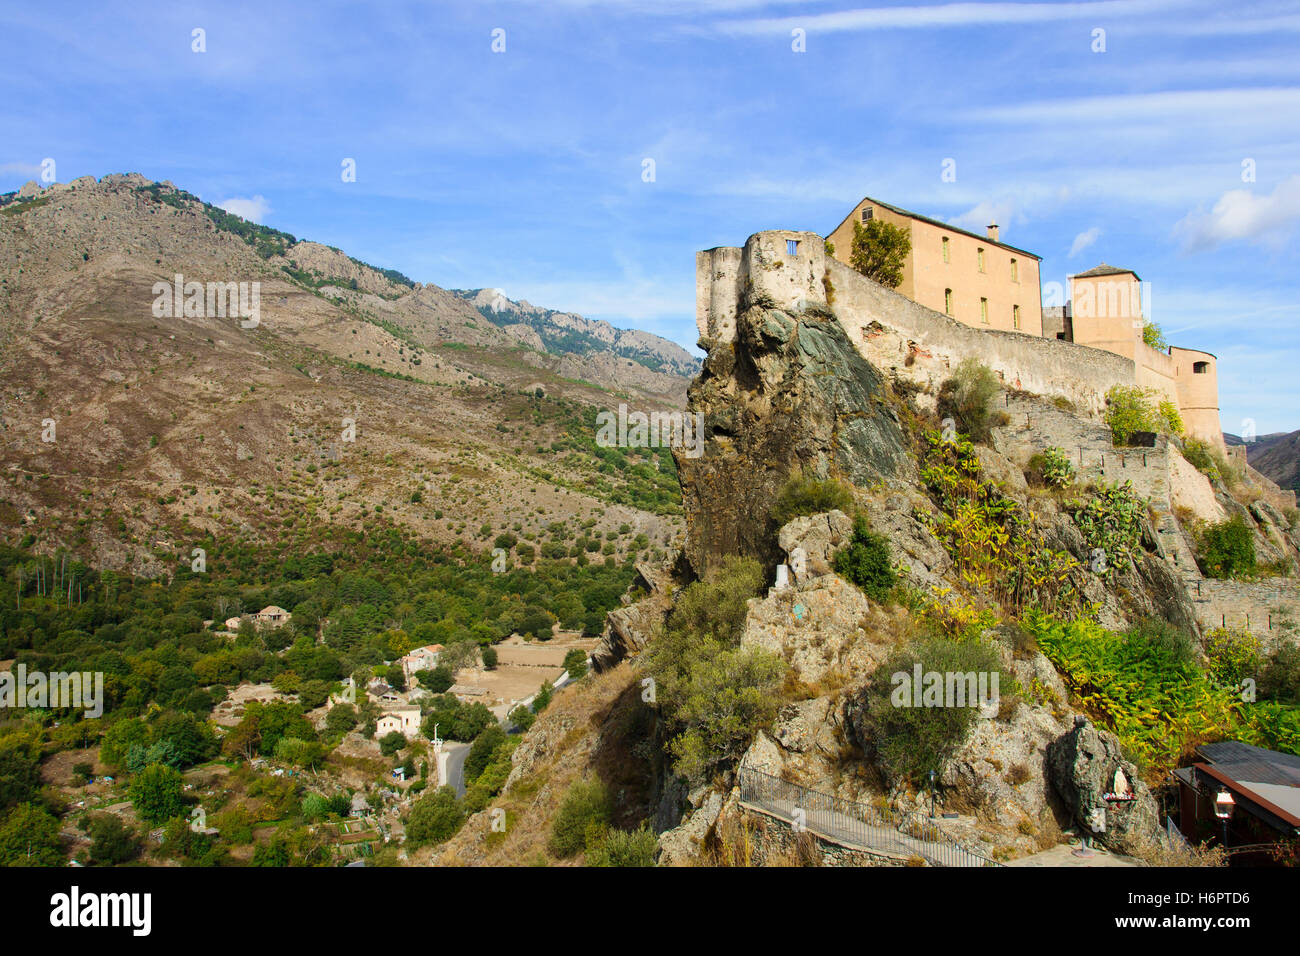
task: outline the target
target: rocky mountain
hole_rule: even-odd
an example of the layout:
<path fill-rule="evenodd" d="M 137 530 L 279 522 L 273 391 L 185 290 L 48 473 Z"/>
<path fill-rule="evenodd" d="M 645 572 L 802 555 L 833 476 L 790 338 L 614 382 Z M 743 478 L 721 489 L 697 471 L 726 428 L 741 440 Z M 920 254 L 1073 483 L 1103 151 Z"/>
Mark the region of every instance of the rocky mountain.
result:
<path fill-rule="evenodd" d="M 536 306 L 524 300 L 511 300 L 499 289 L 451 290 L 470 304 L 492 323 L 531 347 L 554 354 L 573 356 L 578 358 L 609 353 L 641 365 L 653 372 L 690 378 L 699 371 L 701 362 L 676 343 L 647 332 L 631 329 L 619 329 L 602 320 L 592 320 L 577 314 Z"/>
<path fill-rule="evenodd" d="M 615 468 L 594 455 L 594 414 L 622 403 L 651 410 L 681 408 L 687 379 L 624 357 L 636 335 L 585 336 L 581 347 L 554 353 L 495 324 L 460 295 L 367 265 L 338 250 L 234 217 L 173 186 L 126 173 L 0 196 L 0 439 L 5 464 L 0 527 L 23 531 L 37 549 L 66 547 L 99 564 L 148 572 L 170 563 L 198 536 L 220 534 L 267 540 L 301 540 L 305 528 L 392 523 L 434 540 L 463 540 L 481 548 L 506 526 L 528 535 L 574 520 L 614 534 L 622 556 L 643 533 L 654 546 L 668 546 L 678 523 L 677 482 L 666 449 L 614 450 L 624 466 Z"/>

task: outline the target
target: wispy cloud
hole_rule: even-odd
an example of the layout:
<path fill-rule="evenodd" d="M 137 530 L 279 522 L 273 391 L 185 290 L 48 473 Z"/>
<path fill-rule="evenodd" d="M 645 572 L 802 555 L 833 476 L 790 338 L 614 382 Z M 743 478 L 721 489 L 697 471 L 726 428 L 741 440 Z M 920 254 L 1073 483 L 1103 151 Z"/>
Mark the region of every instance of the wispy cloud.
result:
<path fill-rule="evenodd" d="M 1003 2 L 983 3 L 968 2 L 930 5 L 875 7 L 808 15 L 719 21 L 714 28 L 723 32 L 755 35 L 786 33 L 797 27 L 821 33 L 899 29 L 931 29 L 1136 16 L 1157 12 L 1175 6 L 1178 0 L 1094 0 L 1094 2 L 1032 3 Z"/>
<path fill-rule="evenodd" d="M 1209 211 L 1199 209 L 1191 212 L 1174 226 L 1174 235 L 1180 238 L 1186 251 L 1195 252 L 1214 248 L 1225 242 L 1242 241 L 1264 244 L 1276 244 L 1292 232 L 1300 222 L 1300 175 L 1295 175 L 1278 184 L 1270 194 L 1260 194 L 1248 189 L 1233 189 L 1222 194 Z"/>
<path fill-rule="evenodd" d="M 216 203 L 219 208 L 255 223 L 261 223 L 266 215 L 270 212 L 270 204 L 266 198 L 260 195 L 256 195 L 250 198 L 232 198 Z"/>
<path fill-rule="evenodd" d="M 1071 245 L 1068 255 L 1069 258 L 1073 258 L 1094 244 L 1100 235 L 1100 229 L 1097 227 L 1093 227 L 1076 235 Z"/>

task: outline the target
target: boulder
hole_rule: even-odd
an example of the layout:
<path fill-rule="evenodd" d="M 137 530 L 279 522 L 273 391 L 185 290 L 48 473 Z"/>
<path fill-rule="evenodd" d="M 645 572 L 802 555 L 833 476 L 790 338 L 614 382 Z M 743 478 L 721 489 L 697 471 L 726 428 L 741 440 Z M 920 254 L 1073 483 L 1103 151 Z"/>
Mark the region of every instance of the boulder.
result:
<path fill-rule="evenodd" d="M 713 828 L 722 810 L 725 798 L 722 793 L 711 789 L 702 799 L 699 805 L 681 825 L 660 835 L 658 862 L 660 866 L 690 866 L 696 863 L 702 851 L 704 842 Z"/>
<path fill-rule="evenodd" d="M 1111 732 L 1098 730 L 1080 716 L 1074 728 L 1047 747 L 1047 777 L 1071 819 L 1097 842 L 1116 852 L 1131 853 L 1156 841 L 1161 829 L 1156 801 L 1145 784 L 1140 781 L 1136 767 L 1123 758 L 1118 740 Z M 1118 786 L 1130 785 L 1132 800 L 1106 800 Z"/>
<path fill-rule="evenodd" d="M 781 528 L 778 537 L 779 547 L 789 556 L 797 548 L 803 548 L 810 569 L 828 571 L 836 552 L 847 544 L 852 534 L 853 520 L 839 509 L 821 514 L 797 517 Z"/>

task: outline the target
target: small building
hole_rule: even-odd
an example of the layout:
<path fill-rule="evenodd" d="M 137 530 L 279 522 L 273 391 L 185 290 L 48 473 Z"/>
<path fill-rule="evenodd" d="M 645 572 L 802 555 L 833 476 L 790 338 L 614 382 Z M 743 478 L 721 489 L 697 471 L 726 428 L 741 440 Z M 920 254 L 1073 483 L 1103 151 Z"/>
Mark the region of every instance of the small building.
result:
<path fill-rule="evenodd" d="M 1227 848 L 1294 841 L 1300 834 L 1300 757 L 1234 741 L 1200 745 L 1196 750 L 1198 762 L 1175 771 L 1179 792 L 1179 830 L 1193 843 L 1212 838 L 1222 843 L 1225 832 L 1224 822 L 1216 813 L 1216 801 L 1230 795 L 1232 811 L 1226 826 Z M 1237 860 L 1258 864 L 1271 862 L 1266 852 L 1257 858 Z"/>
<path fill-rule="evenodd" d="M 370 813 L 370 806 L 363 793 L 357 792 L 352 798 L 350 808 L 350 816 L 354 818 L 364 817 Z"/>
<path fill-rule="evenodd" d="M 431 644 L 411 651 L 397 661 L 401 667 L 409 686 L 413 680 L 416 673 L 421 670 L 432 670 L 437 665 L 444 647 L 442 644 Z"/>
<path fill-rule="evenodd" d="M 412 705 L 387 707 L 376 723 L 375 737 L 382 737 L 395 731 L 406 737 L 410 737 L 418 732 L 421 715 L 420 707 Z"/>
<path fill-rule="evenodd" d="M 238 631 L 239 628 L 244 618 L 237 616 L 228 618 L 224 622 L 224 628 L 229 631 Z"/>
<path fill-rule="evenodd" d="M 291 617 L 291 613 L 278 606 L 270 605 L 251 616 L 259 626 L 276 628 L 288 623 Z"/>

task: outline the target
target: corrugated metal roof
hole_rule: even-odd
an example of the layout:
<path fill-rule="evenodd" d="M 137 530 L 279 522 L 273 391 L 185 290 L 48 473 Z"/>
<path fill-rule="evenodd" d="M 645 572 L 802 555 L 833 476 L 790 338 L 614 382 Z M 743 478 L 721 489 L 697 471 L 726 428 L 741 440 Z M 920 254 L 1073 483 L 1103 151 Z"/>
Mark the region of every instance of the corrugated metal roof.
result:
<path fill-rule="evenodd" d="M 1247 781 L 1293 787 L 1300 787 L 1300 756 L 1273 751 L 1236 741 L 1224 741 L 1205 745 L 1198 748 L 1198 753 L 1213 764 L 1216 769 L 1235 780 L 1243 782 Z"/>

